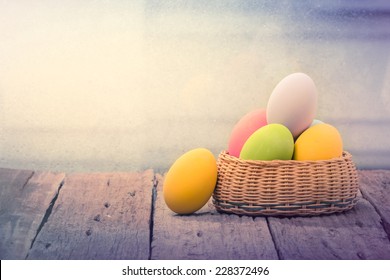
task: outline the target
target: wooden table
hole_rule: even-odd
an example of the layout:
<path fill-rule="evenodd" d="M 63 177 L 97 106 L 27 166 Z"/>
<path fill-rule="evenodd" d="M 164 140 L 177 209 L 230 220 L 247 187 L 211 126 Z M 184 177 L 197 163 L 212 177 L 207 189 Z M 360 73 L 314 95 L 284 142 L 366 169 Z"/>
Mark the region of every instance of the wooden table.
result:
<path fill-rule="evenodd" d="M 0 169 L 0 259 L 182 259 L 390 259 L 390 170 L 359 171 L 360 199 L 353 209 L 344 213 L 324 216 L 295 218 L 278 218 L 250 217 L 217 213 L 211 202 L 195 214 L 187 216 L 176 215 L 167 208 L 161 195 L 163 176 L 151 170 L 140 172 L 118 173 L 60 173 L 5 169 Z"/>

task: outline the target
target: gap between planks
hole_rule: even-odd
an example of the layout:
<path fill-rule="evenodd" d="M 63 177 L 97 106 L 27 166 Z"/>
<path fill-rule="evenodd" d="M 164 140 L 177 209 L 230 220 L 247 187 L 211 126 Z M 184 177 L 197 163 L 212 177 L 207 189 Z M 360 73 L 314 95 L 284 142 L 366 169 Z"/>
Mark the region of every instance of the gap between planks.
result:
<path fill-rule="evenodd" d="M 0 259 L 24 259 L 27 255 L 42 227 L 42 222 L 53 199 L 58 190 L 58 186 L 65 176 L 64 173 L 41 172 L 28 170 L 17 170 L 0 168 Z"/>
<path fill-rule="evenodd" d="M 361 170 L 358 172 L 359 176 L 359 184 L 361 192 L 362 197 L 370 203 L 377 213 L 381 219 L 381 224 L 385 232 L 387 233 L 390 242 L 390 207 L 389 203 L 390 199 L 390 192 L 386 189 L 390 187 L 390 170 Z"/>
<path fill-rule="evenodd" d="M 30 250 L 32 249 L 34 244 L 37 237 L 48 220 L 52 212 L 54 206 L 57 200 L 61 189 L 64 184 L 65 180 L 65 174 L 64 177 L 60 183 L 57 189 L 57 191 L 50 203 L 48 208 L 46 210 L 42 220 L 33 239 L 32 240 L 29 251 L 26 256 L 25 259 L 28 259 Z M 30 179 L 32 177 L 31 175 Z"/>
<path fill-rule="evenodd" d="M 152 258 L 152 253 L 153 247 L 152 247 L 154 228 L 154 220 L 155 210 L 155 206 L 157 195 L 157 189 L 159 182 L 158 178 L 157 177 L 155 172 L 153 178 L 152 184 L 153 183 L 152 187 L 151 204 L 150 217 L 149 224 L 150 222 L 149 231 L 149 253 L 148 260 L 151 260 Z"/>
<path fill-rule="evenodd" d="M 47 221 L 43 221 L 43 226 L 29 254 L 29 259 L 99 259 L 103 260 L 126 259 L 148 259 L 149 255 L 151 232 L 152 189 L 154 185 L 154 172 L 150 169 L 142 172 L 83 173 L 71 173 L 66 175 L 63 186 L 58 193 L 58 198 L 53 201 L 52 208 L 47 210 L 48 216 Z"/>

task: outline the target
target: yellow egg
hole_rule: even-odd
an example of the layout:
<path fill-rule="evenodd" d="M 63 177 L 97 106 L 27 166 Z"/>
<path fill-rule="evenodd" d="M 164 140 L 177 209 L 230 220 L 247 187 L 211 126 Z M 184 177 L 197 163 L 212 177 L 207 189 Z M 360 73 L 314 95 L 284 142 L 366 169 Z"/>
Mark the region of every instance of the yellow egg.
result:
<path fill-rule="evenodd" d="M 210 198 L 214 190 L 217 179 L 217 167 L 215 158 L 209 150 L 203 148 L 199 148 L 190 151 L 181 156 L 173 163 L 165 177 L 163 188 L 163 194 L 166 205 L 173 211 L 179 214 L 191 214 L 202 208 Z"/>
<path fill-rule="evenodd" d="M 313 126 L 304 131 L 298 138 L 295 143 L 293 159 L 298 160 L 325 160 L 342 156 L 343 149 L 343 145 L 341 136 L 337 129 L 329 124 L 322 123 Z"/>

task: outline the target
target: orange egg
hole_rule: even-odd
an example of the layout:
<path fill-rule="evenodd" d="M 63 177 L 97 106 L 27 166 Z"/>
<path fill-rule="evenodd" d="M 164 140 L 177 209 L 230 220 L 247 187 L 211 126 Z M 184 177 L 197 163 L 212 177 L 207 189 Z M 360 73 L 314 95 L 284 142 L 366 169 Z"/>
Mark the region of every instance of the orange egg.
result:
<path fill-rule="evenodd" d="M 295 142 L 293 160 L 325 160 L 342 156 L 343 149 L 343 145 L 341 136 L 337 129 L 329 124 L 322 123 L 311 127 L 304 131 L 298 138 Z"/>
<path fill-rule="evenodd" d="M 163 188 L 163 194 L 166 205 L 174 212 L 181 214 L 191 214 L 202 208 L 210 198 L 214 190 L 217 179 L 217 168 L 216 161 L 212 153 L 208 150 L 204 148 L 198 148 L 187 152 L 176 160 L 170 168 L 165 177 Z"/>

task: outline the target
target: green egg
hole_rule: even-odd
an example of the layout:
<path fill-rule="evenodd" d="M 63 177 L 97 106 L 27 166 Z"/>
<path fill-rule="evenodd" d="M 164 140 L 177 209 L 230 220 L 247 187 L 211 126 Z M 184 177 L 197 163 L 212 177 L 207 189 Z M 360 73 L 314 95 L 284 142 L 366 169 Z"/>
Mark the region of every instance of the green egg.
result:
<path fill-rule="evenodd" d="M 248 139 L 245 143 L 242 149 L 240 154 L 240 158 L 246 160 L 289 160 L 292 158 L 294 150 L 294 140 L 292 135 L 290 131 L 286 126 L 279 124 L 269 124 L 255 131 Z"/>

